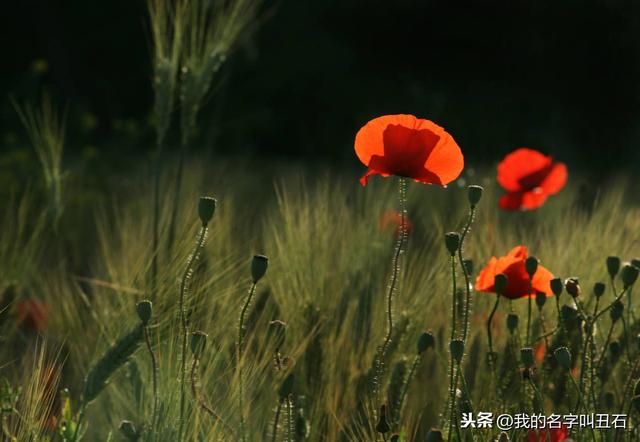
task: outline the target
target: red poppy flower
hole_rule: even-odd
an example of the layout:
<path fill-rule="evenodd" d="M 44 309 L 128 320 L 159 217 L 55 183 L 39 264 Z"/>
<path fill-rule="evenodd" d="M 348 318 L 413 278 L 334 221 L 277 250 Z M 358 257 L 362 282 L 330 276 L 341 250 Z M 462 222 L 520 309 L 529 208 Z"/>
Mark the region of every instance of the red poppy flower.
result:
<path fill-rule="evenodd" d="M 498 183 L 508 192 L 500 200 L 499 204 L 501 208 L 508 210 L 530 210 L 540 207 L 546 200 L 548 196 L 556 194 L 565 186 L 568 174 L 565 164 L 560 162 L 554 162 L 552 157 L 543 154 L 535 150 L 524 148 L 519 148 L 506 156 L 498 165 Z"/>
<path fill-rule="evenodd" d="M 452 137 L 443 128 L 428 120 L 416 118 L 412 115 L 389 115 L 376 118 L 370 121 L 358 131 L 355 141 L 355 150 L 358 157 L 369 169 L 359 182 L 365 186 L 370 175 L 379 175 L 386 177 L 393 175 L 412 178 L 419 183 L 445 185 L 458 177 L 464 167 L 464 159 L 459 147 Z"/>
<path fill-rule="evenodd" d="M 41 301 L 36 299 L 26 299 L 19 302 L 16 307 L 16 318 L 18 326 L 24 329 L 37 332 L 42 332 L 48 327 L 48 306 Z"/>
<path fill-rule="evenodd" d="M 525 261 L 528 255 L 527 247 L 521 245 L 512 249 L 507 256 L 498 258 L 492 257 L 487 265 L 479 274 L 476 280 L 476 290 L 483 292 L 495 292 L 494 284 L 495 276 L 501 273 L 506 275 L 508 279 L 508 283 L 504 296 L 511 299 L 516 299 L 531 296 L 535 297 L 537 292 L 542 292 L 549 296 L 553 294 L 550 287 L 550 281 L 554 276 L 550 271 L 540 265 L 539 264 L 531 282 L 533 292 L 529 293 L 529 277 L 525 268 Z"/>
<path fill-rule="evenodd" d="M 536 430 L 530 429 L 528 432 L 527 442 L 547 442 L 547 434 L 549 434 L 551 442 L 563 442 L 569 437 L 567 428 L 561 427 L 562 428 L 542 429 Z"/>
<path fill-rule="evenodd" d="M 400 231 L 402 222 L 402 217 L 400 213 L 396 211 L 392 210 L 388 210 L 383 213 L 380 218 L 380 230 L 383 232 L 392 231 L 397 234 Z M 413 225 L 409 218 L 405 215 L 405 230 L 407 234 L 411 232 Z"/>

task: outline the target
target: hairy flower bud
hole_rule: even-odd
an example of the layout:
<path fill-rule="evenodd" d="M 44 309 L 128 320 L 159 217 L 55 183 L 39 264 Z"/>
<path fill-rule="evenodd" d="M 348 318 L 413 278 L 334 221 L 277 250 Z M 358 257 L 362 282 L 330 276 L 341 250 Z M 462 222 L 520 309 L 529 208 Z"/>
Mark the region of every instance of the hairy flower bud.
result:
<path fill-rule="evenodd" d="M 454 339 L 450 341 L 450 350 L 453 357 L 456 362 L 460 363 L 464 354 L 464 342 L 460 339 Z"/>
<path fill-rule="evenodd" d="M 147 325 L 151 319 L 152 315 L 152 302 L 148 300 L 142 300 L 136 304 L 136 310 L 139 318 L 143 324 L 143 325 Z"/>
<path fill-rule="evenodd" d="M 135 426 L 132 422 L 127 420 L 123 420 L 120 424 L 119 429 L 121 433 L 127 440 L 132 441 L 137 441 L 140 436 L 137 431 Z"/>
<path fill-rule="evenodd" d="M 639 271 L 638 267 L 631 264 L 626 264 L 622 269 L 621 274 L 621 278 L 625 288 L 632 286 L 638 278 Z"/>
<path fill-rule="evenodd" d="M 601 282 L 596 282 L 594 285 L 593 292 L 595 296 L 599 298 L 600 297 L 604 294 L 605 290 L 605 284 Z"/>
<path fill-rule="evenodd" d="M 525 368 L 531 368 L 534 366 L 535 362 L 534 353 L 533 349 L 529 347 L 526 347 L 521 349 L 521 361 Z"/>
<path fill-rule="evenodd" d="M 509 313 L 507 317 L 507 327 L 510 333 L 514 333 L 518 326 L 519 320 L 519 318 L 517 314 L 513 313 Z"/>
<path fill-rule="evenodd" d="M 200 197 L 198 207 L 198 213 L 202 224 L 206 226 L 212 218 L 215 212 L 217 205 L 217 199 L 210 197 Z"/>
<path fill-rule="evenodd" d="M 268 266 L 268 258 L 263 255 L 254 255 L 251 265 L 251 275 L 253 283 L 257 283 L 265 274 L 267 270 Z"/>
<path fill-rule="evenodd" d="M 568 278 L 565 282 L 565 288 L 567 292 L 570 295 L 575 298 L 581 295 L 581 289 L 580 287 L 578 278 L 574 277 L 570 277 L 572 278 Z"/>
<path fill-rule="evenodd" d="M 525 269 L 530 279 L 532 279 L 536 272 L 539 264 L 538 259 L 532 256 L 528 256 L 525 260 Z"/>
<path fill-rule="evenodd" d="M 562 278 L 554 278 L 550 280 L 550 287 L 555 296 L 559 296 L 562 294 L 563 288 L 563 283 L 561 279 Z"/>
<path fill-rule="evenodd" d="M 542 292 L 537 292 L 536 295 L 536 304 L 540 309 L 543 308 L 546 302 L 546 293 Z"/>
<path fill-rule="evenodd" d="M 460 244 L 460 234 L 457 232 L 449 232 L 445 234 L 445 243 L 448 250 L 451 256 L 454 256 L 458 249 Z"/>
<path fill-rule="evenodd" d="M 611 306 L 610 311 L 609 311 L 612 322 L 616 322 L 622 317 L 624 309 L 624 305 L 621 300 L 615 300 Z"/>
<path fill-rule="evenodd" d="M 621 259 L 617 256 L 609 256 L 606 260 L 606 265 L 608 273 L 611 278 L 614 278 L 618 273 L 620 269 L 621 263 Z"/>
<path fill-rule="evenodd" d="M 508 278 L 505 274 L 501 273 L 495 276 L 494 281 L 494 288 L 496 293 L 503 296 L 506 291 L 508 284 Z"/>
<path fill-rule="evenodd" d="M 422 353 L 428 349 L 434 347 L 435 343 L 435 339 L 433 334 L 430 330 L 422 333 L 419 337 L 417 343 L 417 350 L 418 354 Z"/>
<path fill-rule="evenodd" d="M 482 187 L 478 185 L 471 185 L 469 186 L 468 187 L 468 199 L 471 206 L 474 207 L 478 204 L 481 199 L 483 192 L 483 187 Z"/>
<path fill-rule="evenodd" d="M 560 366 L 566 370 L 571 370 L 572 361 L 571 354 L 567 347 L 560 347 L 555 350 L 554 355 L 555 359 Z"/>
<path fill-rule="evenodd" d="M 426 442 L 441 442 L 444 440 L 442 431 L 438 429 L 432 428 L 431 428 L 426 438 Z"/>
<path fill-rule="evenodd" d="M 463 265 L 466 270 L 468 275 L 473 275 L 474 271 L 474 261 L 471 259 L 463 259 Z"/>

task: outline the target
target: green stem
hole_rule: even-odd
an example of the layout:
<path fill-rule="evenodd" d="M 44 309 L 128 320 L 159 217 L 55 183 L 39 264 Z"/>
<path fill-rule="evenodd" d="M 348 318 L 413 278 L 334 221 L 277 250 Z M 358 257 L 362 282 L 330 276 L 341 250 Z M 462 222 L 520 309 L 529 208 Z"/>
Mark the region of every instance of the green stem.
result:
<path fill-rule="evenodd" d="M 237 366 L 239 386 L 239 403 L 240 423 L 241 439 L 243 442 L 246 440 L 244 410 L 244 387 L 242 371 L 242 357 L 244 334 L 244 326 L 246 313 L 249 307 L 256 290 L 257 283 L 253 282 L 245 302 L 241 311 L 238 330 L 237 345 Z"/>
<path fill-rule="evenodd" d="M 272 434 L 272 442 L 276 442 L 277 438 L 279 421 L 280 417 L 283 400 L 279 400 L 277 405 L 276 412 L 274 419 Z"/>
<path fill-rule="evenodd" d="M 185 305 L 185 299 L 193 269 L 193 264 L 198 257 L 201 249 L 204 245 L 207 231 L 207 224 L 203 222 L 198 238 L 195 249 L 188 259 L 186 267 L 181 280 L 179 302 L 182 338 L 181 353 L 180 390 L 180 410 L 179 439 L 181 442 L 183 439 L 184 423 L 184 417 L 186 402 L 185 382 L 186 374 L 187 341 L 188 333 L 188 324 Z"/>
<path fill-rule="evenodd" d="M 458 251 L 458 259 L 461 267 L 462 267 L 465 284 L 466 297 L 465 298 L 463 326 L 463 342 L 466 343 L 468 335 L 471 294 L 470 276 L 466 267 L 463 261 L 463 248 L 465 239 L 474 220 L 475 214 L 475 206 L 472 205 L 470 209 L 469 216 L 466 224 L 461 235 L 460 244 Z"/>
<path fill-rule="evenodd" d="M 158 370 L 157 365 L 157 361 L 155 353 L 153 349 L 148 326 L 144 326 L 144 333 L 146 345 L 150 356 L 152 368 L 152 382 L 153 398 L 152 421 L 152 428 L 155 429 L 157 413 L 158 401 L 158 393 L 157 372 Z"/>
<path fill-rule="evenodd" d="M 400 396 L 397 407 L 397 412 L 398 420 L 397 424 L 400 424 L 403 408 L 409 386 L 415 374 L 415 372 L 421 360 L 421 355 L 417 354 L 414 359 L 409 373 L 405 380 Z"/>
<path fill-rule="evenodd" d="M 451 351 L 450 360 L 450 384 L 449 395 L 450 415 L 449 422 L 448 441 L 451 442 L 452 432 L 452 428 L 456 403 L 455 391 L 457 382 L 457 376 L 454 372 L 455 368 L 455 361 L 453 353 Z M 452 317 L 451 340 L 452 342 L 456 336 L 456 317 L 457 307 L 456 303 L 457 295 L 455 257 L 455 255 L 451 255 L 452 286 Z"/>
<path fill-rule="evenodd" d="M 527 346 L 531 346 L 530 337 L 531 322 L 532 304 L 532 277 L 530 277 L 529 280 L 528 284 L 529 288 L 528 305 L 527 314 L 527 322 L 526 339 L 525 341 Z"/>

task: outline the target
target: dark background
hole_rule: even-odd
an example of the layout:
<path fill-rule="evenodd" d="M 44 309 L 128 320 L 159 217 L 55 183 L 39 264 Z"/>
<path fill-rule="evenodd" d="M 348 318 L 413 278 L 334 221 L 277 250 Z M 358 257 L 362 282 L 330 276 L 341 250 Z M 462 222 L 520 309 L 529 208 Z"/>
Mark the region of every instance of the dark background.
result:
<path fill-rule="evenodd" d="M 441 124 L 456 138 L 468 159 L 492 163 L 519 145 L 537 148 L 600 174 L 622 166 L 635 166 L 640 158 L 636 148 L 640 139 L 640 2 L 604 1 L 428 1 L 282 0 L 268 3 L 271 16 L 225 65 L 217 87 L 199 120 L 200 133 L 194 148 L 210 148 L 221 153 L 242 153 L 348 164 L 358 163 L 351 148 L 356 130 L 370 118 L 387 113 L 413 113 Z M 150 53 L 144 0 L 23 0 L 3 5 L 0 131 L 4 134 L 3 149 L 18 143 L 23 132 L 7 97 L 11 94 L 20 101 L 35 99 L 44 85 L 60 101 L 69 103 L 70 152 L 87 150 L 144 153 L 153 148 L 153 134 L 148 124 L 152 97 L 150 82 Z"/>

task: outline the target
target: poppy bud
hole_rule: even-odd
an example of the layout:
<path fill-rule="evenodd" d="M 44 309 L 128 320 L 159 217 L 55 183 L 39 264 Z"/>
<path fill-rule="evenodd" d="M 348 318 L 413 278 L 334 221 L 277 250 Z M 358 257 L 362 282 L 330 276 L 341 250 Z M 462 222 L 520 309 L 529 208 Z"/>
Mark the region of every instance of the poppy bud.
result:
<path fill-rule="evenodd" d="M 431 331 L 427 331 L 422 333 L 419 337 L 417 344 L 417 350 L 418 354 L 422 353 L 428 349 L 434 347 L 435 343 L 435 338 Z"/>
<path fill-rule="evenodd" d="M 386 405 L 383 404 L 380 409 L 380 416 L 377 424 L 375 428 L 378 433 L 384 434 L 388 433 L 391 429 L 391 428 L 387 420 L 386 411 Z"/>
<path fill-rule="evenodd" d="M 554 355 L 555 359 L 560 366 L 567 370 L 570 370 L 572 362 L 571 355 L 567 347 L 560 347 L 555 350 Z"/>
<path fill-rule="evenodd" d="M 543 292 L 537 292 L 536 295 L 536 304 L 538 307 L 538 308 L 542 309 L 546 302 L 546 294 Z"/>
<path fill-rule="evenodd" d="M 563 289 L 563 284 L 561 279 L 559 278 L 554 278 L 550 280 L 550 285 L 551 289 L 554 294 L 554 295 L 559 297 L 562 293 Z"/>
<path fill-rule="evenodd" d="M 268 258 L 263 255 L 254 255 L 251 265 L 251 274 L 253 283 L 257 283 L 265 274 L 267 270 L 268 264 Z"/>
<path fill-rule="evenodd" d="M 573 297 L 575 298 L 579 296 L 581 292 L 581 290 L 578 279 L 579 278 L 573 277 L 572 278 L 568 278 L 565 282 L 565 288 L 567 292 L 568 293 Z"/>
<path fill-rule="evenodd" d="M 599 298 L 600 297 L 604 294 L 605 288 L 605 284 L 601 282 L 596 282 L 594 285 L 593 292 L 595 296 Z"/>
<path fill-rule="evenodd" d="M 613 278 L 617 275 L 620 269 L 621 263 L 620 258 L 616 256 L 609 256 L 606 260 L 606 264 L 608 272 L 610 277 Z"/>
<path fill-rule="evenodd" d="M 458 249 L 460 244 L 460 234 L 457 232 L 449 232 L 445 234 L 445 242 L 447 249 L 452 256 L 454 256 Z"/>
<path fill-rule="evenodd" d="M 636 266 L 630 264 L 626 264 L 622 269 L 621 274 L 621 278 L 623 282 L 625 288 L 632 286 L 635 282 L 638 276 L 639 270 Z"/>
<path fill-rule="evenodd" d="M 142 300 L 136 304 L 136 309 L 138 316 L 141 321 L 143 325 L 147 325 L 150 320 L 152 316 L 152 305 L 151 301 L 147 300 Z"/>
<path fill-rule="evenodd" d="M 125 438 L 130 441 L 137 441 L 141 435 L 138 434 L 134 424 L 130 421 L 126 420 L 122 420 L 120 424 L 119 429 Z"/>
<path fill-rule="evenodd" d="M 521 361 L 525 368 L 531 368 L 534 366 L 535 362 L 534 353 L 533 349 L 529 347 L 526 347 L 521 349 Z"/>
<path fill-rule="evenodd" d="M 624 309 L 624 304 L 619 300 L 615 300 L 611 306 L 610 311 L 610 315 L 612 322 L 616 322 L 622 317 Z"/>
<path fill-rule="evenodd" d="M 278 390 L 278 393 L 280 400 L 284 400 L 290 396 L 293 392 L 294 386 L 294 374 L 289 374 L 285 379 Z"/>
<path fill-rule="evenodd" d="M 608 349 L 610 353 L 612 360 L 612 362 L 617 362 L 621 354 L 621 346 L 619 341 L 615 340 L 611 342 L 610 342 L 608 346 Z"/>
<path fill-rule="evenodd" d="M 518 315 L 514 313 L 509 313 L 507 317 L 507 327 L 510 333 L 514 333 L 518 325 L 519 319 Z"/>
<path fill-rule="evenodd" d="M 508 283 L 508 278 L 505 274 L 501 273 L 495 276 L 494 281 L 494 288 L 496 293 L 503 296 L 506 291 Z"/>
<path fill-rule="evenodd" d="M 450 341 L 450 350 L 453 357 L 455 361 L 459 363 L 462 359 L 464 352 L 464 343 L 462 340 L 458 339 L 454 339 Z"/>
<path fill-rule="evenodd" d="M 443 435 L 441 430 L 433 428 L 431 428 L 426 438 L 426 442 L 441 442 L 444 440 Z"/>
<path fill-rule="evenodd" d="M 473 275 L 474 271 L 474 263 L 472 259 L 464 259 L 462 262 L 464 267 L 466 270 L 468 275 Z"/>
<path fill-rule="evenodd" d="M 201 221 L 204 226 L 206 226 L 213 216 L 217 205 L 217 199 L 210 197 L 200 197 L 198 207 L 198 213 Z"/>
<path fill-rule="evenodd" d="M 532 279 L 536 272 L 538 267 L 538 259 L 532 256 L 528 256 L 525 260 L 525 269 L 530 279 Z"/>
<path fill-rule="evenodd" d="M 391 436 L 390 441 L 391 442 L 398 442 L 400 439 L 400 435 L 396 434 L 395 434 Z"/>
<path fill-rule="evenodd" d="M 510 440 L 508 434 L 505 432 L 501 432 L 498 438 L 498 442 L 509 442 Z"/>
<path fill-rule="evenodd" d="M 190 348 L 195 358 L 200 358 L 203 354 L 206 343 L 207 338 L 207 334 L 200 331 L 192 332 L 191 339 Z"/>
<path fill-rule="evenodd" d="M 468 199 L 471 206 L 474 207 L 478 204 L 481 199 L 483 191 L 483 187 L 482 187 L 478 185 L 471 185 L 469 186 L 468 187 Z"/>

